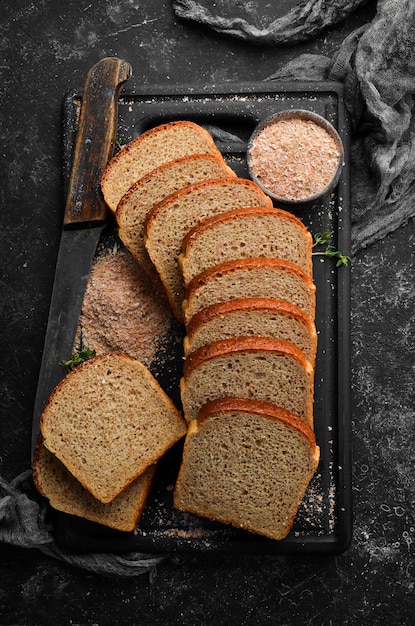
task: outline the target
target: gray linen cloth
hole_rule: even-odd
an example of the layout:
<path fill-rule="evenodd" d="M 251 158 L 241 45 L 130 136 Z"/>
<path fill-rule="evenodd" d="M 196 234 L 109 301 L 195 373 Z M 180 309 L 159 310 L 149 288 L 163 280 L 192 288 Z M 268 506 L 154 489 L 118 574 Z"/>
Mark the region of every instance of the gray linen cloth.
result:
<path fill-rule="evenodd" d="M 333 79 L 343 81 L 353 130 L 352 155 L 352 187 L 353 247 L 354 251 L 377 240 L 407 221 L 415 212 L 414 160 L 415 155 L 413 105 L 413 93 L 415 84 L 415 4 L 412 0 L 379 0 L 377 14 L 371 23 L 354 32 L 346 38 L 334 59 L 316 55 L 303 55 L 276 71 L 268 80 L 304 79 L 309 80 Z M 83 555 L 64 552 L 55 544 L 52 529 L 47 521 L 45 502 L 36 494 L 29 469 L 10 483 L 0 477 L 0 541 L 25 548 L 35 548 L 47 555 L 78 567 L 102 574 L 125 576 L 134 576 L 147 572 L 151 573 L 163 557 L 149 554 L 133 553 L 124 555 L 92 554 Z M 296 41 L 314 35 L 345 16 L 361 2 L 355 1 L 334 0 L 330 3 L 314 0 L 302 4 L 301 11 L 281 17 L 268 27 L 268 38 L 275 42 Z M 193 17 L 198 21 L 207 12 L 202 3 L 177 1 L 173 4 L 178 15 L 187 7 L 193 10 Z M 240 16 L 227 31 L 232 35 L 254 38 L 262 34 L 240 22 Z M 224 31 L 224 19 L 218 14 L 210 25 Z M 259 15 L 253 9 L 259 9 L 261 3 L 249 2 L 250 15 Z M 230 3 L 222 2 L 229 9 Z M 186 17 L 191 20 L 191 12 Z"/>
<path fill-rule="evenodd" d="M 173 0 L 175 14 L 181 18 L 193 21 L 212 28 L 216 31 L 249 41 L 253 41 L 264 44 L 291 44 L 302 41 L 319 34 L 323 30 L 343 20 L 360 5 L 364 4 L 369 0 L 332 0 L 328 2 L 324 0 L 305 0 L 301 2 L 290 0 L 280 0 L 272 2 L 268 0 L 251 0 L 245 3 L 238 0 L 217 0 L 213 2 L 209 0 Z"/>
<path fill-rule="evenodd" d="M 16 477 L 13 481 L 8 483 L 0 477 L 0 542 L 12 544 L 21 548 L 33 548 L 39 550 L 47 556 L 58 559 L 68 564 L 99 574 L 129 577 L 148 572 L 150 576 L 154 573 L 157 565 L 164 557 L 159 555 L 143 554 L 136 552 L 125 554 L 76 554 L 62 550 L 56 545 L 53 535 L 53 529 L 48 521 L 46 516 L 47 506 L 45 501 L 39 497 L 33 485 L 31 469 Z"/>

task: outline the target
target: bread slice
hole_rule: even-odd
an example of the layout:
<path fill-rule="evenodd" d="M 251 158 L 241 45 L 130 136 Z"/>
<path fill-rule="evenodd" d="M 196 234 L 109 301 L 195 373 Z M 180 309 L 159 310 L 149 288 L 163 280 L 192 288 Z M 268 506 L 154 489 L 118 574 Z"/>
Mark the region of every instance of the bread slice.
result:
<path fill-rule="evenodd" d="M 47 498 L 54 509 L 79 517 L 122 531 L 132 531 L 136 526 L 143 511 L 156 469 L 155 463 L 146 469 L 143 474 L 136 479 L 119 495 L 112 502 L 105 504 L 93 497 L 66 468 L 44 445 L 40 437 L 36 447 L 33 463 L 33 478 L 35 486 L 42 495 Z"/>
<path fill-rule="evenodd" d="M 243 208 L 216 215 L 202 221 L 187 234 L 182 243 L 182 251 L 179 260 L 185 286 L 196 276 L 212 266 L 231 260 L 253 257 L 280 258 L 296 264 L 308 275 L 312 275 L 312 235 L 300 220 L 290 212 L 270 207 L 261 208 Z"/>
<path fill-rule="evenodd" d="M 124 146 L 109 162 L 103 174 L 101 181 L 101 187 L 105 201 L 114 213 L 121 198 L 135 182 L 149 172 L 163 164 L 186 155 L 203 153 L 214 154 L 221 158 L 221 154 L 210 134 L 202 127 L 194 122 L 179 120 L 157 126 L 146 131 Z"/>
<path fill-rule="evenodd" d="M 254 206 L 273 206 L 270 198 L 264 194 L 258 185 L 248 180 L 235 177 L 229 177 L 195 183 L 171 195 L 166 199 L 151 209 L 147 216 L 145 226 L 145 245 L 151 259 L 158 272 L 163 283 L 174 314 L 179 320 L 183 320 L 182 303 L 184 296 L 184 286 L 178 262 L 183 239 L 190 229 L 206 217 L 219 214 L 236 207 Z"/>
<path fill-rule="evenodd" d="M 152 207 L 174 192 L 196 182 L 213 178 L 237 176 L 226 164 L 222 157 L 210 154 L 198 154 L 183 157 L 167 163 L 153 170 L 135 183 L 120 200 L 116 212 L 116 219 L 119 227 L 118 232 L 119 236 L 127 248 L 154 282 L 159 278 L 149 257 L 143 242 L 145 217 Z"/>
<path fill-rule="evenodd" d="M 226 262 L 208 269 L 191 280 L 186 290 L 186 297 L 182 304 L 185 323 L 189 324 L 192 317 L 204 308 L 216 303 L 228 301 L 237 298 L 261 298 L 265 295 L 269 298 L 288 301 L 300 308 L 312 321 L 315 316 L 316 288 L 311 278 L 302 271 L 299 267 L 292 263 L 278 259 L 256 258 L 250 258 Z"/>
<path fill-rule="evenodd" d="M 146 367 L 122 354 L 111 353 L 95 357 L 83 363 L 65 377 L 52 394 L 41 416 L 40 427 L 45 445 L 95 498 L 105 503 L 111 501 L 186 434 L 186 424 L 179 412 Z"/>
<path fill-rule="evenodd" d="M 200 348 L 186 357 L 181 382 L 181 398 L 185 417 L 188 423 L 197 418 L 202 406 L 211 400 L 226 397 L 245 397 L 273 403 L 295 414 L 311 425 L 313 420 L 314 368 L 299 349 L 289 342 L 265 337 L 237 337 L 216 342 Z"/>
<path fill-rule="evenodd" d="M 179 509 L 256 533 L 275 540 L 280 540 L 286 537 L 292 528 L 298 508 L 319 462 L 319 448 L 316 444 L 314 433 L 310 426 L 287 411 L 269 404 L 248 399 L 228 398 L 208 403 L 201 411 L 198 420 L 191 423 L 185 442 L 183 457 L 174 493 L 174 506 Z"/>
<path fill-rule="evenodd" d="M 239 298 L 226 302 L 222 302 L 206 307 L 193 317 L 187 327 L 187 334 L 184 339 L 184 350 L 186 355 L 205 345 L 224 339 L 245 336 L 266 336 L 291 342 L 302 350 L 307 359 L 314 365 L 316 355 L 317 341 L 317 335 L 315 325 L 306 314 L 293 304 L 283 300 L 274 300 L 270 298 Z"/>

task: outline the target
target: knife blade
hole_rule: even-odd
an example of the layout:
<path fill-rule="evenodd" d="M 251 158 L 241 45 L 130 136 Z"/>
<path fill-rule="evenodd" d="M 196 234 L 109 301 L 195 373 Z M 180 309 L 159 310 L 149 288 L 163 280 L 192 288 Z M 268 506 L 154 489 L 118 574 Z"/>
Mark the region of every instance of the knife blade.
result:
<path fill-rule="evenodd" d="M 77 328 L 88 278 L 99 240 L 106 223 L 106 206 L 101 194 L 100 186 L 101 176 L 114 150 L 117 121 L 119 91 L 132 72 L 130 64 L 116 57 L 106 57 L 97 62 L 88 72 L 84 85 L 66 201 L 45 339 L 34 405 L 32 429 L 32 458 L 40 430 L 40 417 L 47 401 L 53 390 L 66 373 L 62 363 L 71 357 Z"/>

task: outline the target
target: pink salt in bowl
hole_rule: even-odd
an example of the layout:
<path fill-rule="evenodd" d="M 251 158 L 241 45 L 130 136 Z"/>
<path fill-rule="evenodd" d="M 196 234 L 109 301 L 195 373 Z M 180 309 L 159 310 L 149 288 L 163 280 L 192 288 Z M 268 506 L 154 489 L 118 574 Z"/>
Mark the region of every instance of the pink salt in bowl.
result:
<path fill-rule="evenodd" d="M 247 159 L 250 176 L 259 187 L 277 203 L 291 205 L 314 204 L 330 193 L 338 183 L 344 163 L 344 149 L 342 141 L 334 126 L 319 114 L 305 110 L 295 109 L 284 111 L 261 122 L 256 128 L 249 141 L 247 151 Z"/>

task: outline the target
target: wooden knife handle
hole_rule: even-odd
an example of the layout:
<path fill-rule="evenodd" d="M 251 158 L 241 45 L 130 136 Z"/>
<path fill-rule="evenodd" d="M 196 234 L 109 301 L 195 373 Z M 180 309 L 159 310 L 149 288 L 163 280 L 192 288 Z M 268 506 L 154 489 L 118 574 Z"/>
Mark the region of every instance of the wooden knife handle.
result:
<path fill-rule="evenodd" d="M 109 160 L 113 155 L 117 125 L 118 97 L 123 84 L 131 74 L 131 66 L 123 60 L 113 57 L 109 57 L 101 60 L 92 67 L 88 73 L 84 86 L 78 128 L 76 138 L 64 216 L 64 225 L 71 225 L 92 222 L 100 222 L 106 219 L 106 208 L 101 191 L 100 183 L 103 172 Z"/>

